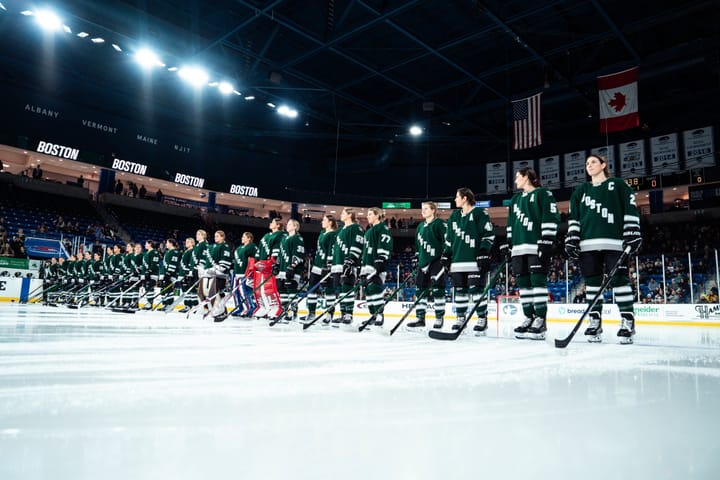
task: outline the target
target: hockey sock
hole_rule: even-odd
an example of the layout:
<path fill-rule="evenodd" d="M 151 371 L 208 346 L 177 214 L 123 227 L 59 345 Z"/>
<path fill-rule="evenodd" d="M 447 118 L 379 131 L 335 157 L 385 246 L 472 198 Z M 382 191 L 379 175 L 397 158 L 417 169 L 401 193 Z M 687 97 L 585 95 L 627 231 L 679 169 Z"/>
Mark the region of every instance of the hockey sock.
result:
<path fill-rule="evenodd" d="M 352 314 L 354 306 L 354 295 L 349 295 L 343 299 L 340 303 L 340 310 L 343 314 L 347 313 Z M 340 290 L 341 296 L 349 292 L 353 289 L 353 285 L 347 284 L 342 284 Z"/>
<path fill-rule="evenodd" d="M 595 296 L 600 291 L 600 287 L 602 283 L 603 279 L 603 275 L 597 275 L 593 276 L 586 277 L 586 291 L 587 303 L 590 304 Z M 603 297 L 601 296 L 598 300 L 594 307 L 592 311 L 601 313 L 602 311 Z"/>
<path fill-rule="evenodd" d="M 422 299 L 417 303 L 416 308 L 416 316 L 419 320 L 420 318 L 424 319 L 426 315 L 427 305 L 427 292 L 426 294 L 427 289 L 425 288 L 417 290 L 416 294 L 417 296 L 424 295 Z"/>
<path fill-rule="evenodd" d="M 534 307 L 534 301 L 533 290 L 531 287 L 531 276 L 528 274 L 518 275 L 516 279 L 519 288 L 521 307 L 526 318 L 532 318 L 535 312 Z"/>
<path fill-rule="evenodd" d="M 633 304 L 634 298 L 630 281 L 628 276 L 622 275 L 617 275 L 612 278 L 609 286 L 613 287 L 613 291 L 618 308 L 621 313 L 624 312 L 633 313 Z"/>
<path fill-rule="evenodd" d="M 547 314 L 547 302 L 548 298 L 547 281 L 547 275 L 543 273 L 537 273 L 535 274 L 531 274 L 531 286 L 532 284 L 534 314 L 543 318 L 546 318 Z"/>
<path fill-rule="evenodd" d="M 375 314 L 378 310 L 380 306 L 383 302 L 383 297 L 382 293 L 383 289 L 382 285 L 375 282 L 368 283 L 366 290 L 366 298 L 370 312 L 371 314 Z"/>
<path fill-rule="evenodd" d="M 476 310 L 477 317 L 480 319 L 487 319 L 487 296 L 485 296 L 479 304 Z M 470 298 L 473 304 L 478 300 L 482 294 L 482 290 L 480 286 L 472 286 L 469 290 L 470 294 Z"/>
<path fill-rule="evenodd" d="M 460 320 L 464 317 L 467 311 L 468 305 L 468 292 L 467 287 L 455 287 L 455 304 L 457 319 Z"/>
<path fill-rule="evenodd" d="M 443 319 L 445 314 L 445 292 L 443 288 L 436 286 L 432 288 L 433 297 L 433 301 L 436 319 Z"/>

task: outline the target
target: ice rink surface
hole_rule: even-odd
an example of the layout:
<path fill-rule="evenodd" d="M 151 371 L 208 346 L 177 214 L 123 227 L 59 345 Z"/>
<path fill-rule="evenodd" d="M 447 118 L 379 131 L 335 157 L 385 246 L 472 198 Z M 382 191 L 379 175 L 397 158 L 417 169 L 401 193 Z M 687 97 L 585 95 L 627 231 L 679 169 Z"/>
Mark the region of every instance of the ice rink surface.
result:
<path fill-rule="evenodd" d="M 708 342 L 684 342 L 676 327 L 651 327 L 653 342 L 644 344 L 641 325 L 634 346 L 617 345 L 613 329 L 603 344 L 587 344 L 580 333 L 566 350 L 557 350 L 548 342 L 466 335 L 452 343 L 401 330 L 391 337 L 374 332 L 359 333 L 316 325 L 304 332 L 292 325 L 269 327 L 266 322 L 231 319 L 221 324 L 160 313 L 117 314 L 93 308 L 76 309 L 0 304 L 0 479 L 478 479 L 483 478 L 552 479 L 720 479 L 720 344 L 715 341 L 719 328 L 697 333 Z"/>

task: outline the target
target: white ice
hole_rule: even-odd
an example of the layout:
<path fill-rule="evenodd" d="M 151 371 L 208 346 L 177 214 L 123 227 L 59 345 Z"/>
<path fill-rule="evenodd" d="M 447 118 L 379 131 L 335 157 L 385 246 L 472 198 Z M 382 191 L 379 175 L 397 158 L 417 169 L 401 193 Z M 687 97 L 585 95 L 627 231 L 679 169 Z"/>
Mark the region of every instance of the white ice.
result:
<path fill-rule="evenodd" d="M 563 478 L 602 479 L 720 479 L 720 349 L 717 343 L 693 346 L 674 341 L 678 327 L 652 327 L 657 344 L 643 343 L 640 327 L 636 346 L 618 345 L 611 334 L 598 346 L 578 338 L 564 351 L 546 342 L 465 335 L 455 342 L 442 342 L 401 330 L 391 337 L 372 332 L 356 333 L 317 325 L 305 332 L 290 326 L 268 327 L 267 322 L 230 319 L 221 324 L 160 313 L 116 314 L 89 307 L 79 310 L 38 306 L 0 305 L 0 479 L 404 479 Z"/>

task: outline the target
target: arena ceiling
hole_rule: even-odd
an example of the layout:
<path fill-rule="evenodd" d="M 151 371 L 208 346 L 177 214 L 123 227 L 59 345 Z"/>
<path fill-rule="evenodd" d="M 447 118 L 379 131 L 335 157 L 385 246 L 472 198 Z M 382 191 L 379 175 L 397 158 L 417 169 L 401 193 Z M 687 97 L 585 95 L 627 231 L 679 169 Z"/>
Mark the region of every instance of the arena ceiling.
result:
<path fill-rule="evenodd" d="M 720 8 L 717 0 L 583 0 L 537 1 L 409 0 L 134 0 L 74 0 L 47 2 L 64 20 L 107 40 L 102 46 L 69 38 L 54 42 L 50 59 L 47 39 L 11 13 L 29 2 L 3 0 L 1 56 L 3 83 L 50 92 L 78 105 L 122 115 L 150 115 L 165 128 L 202 137 L 205 142 L 274 156 L 308 171 L 339 188 L 337 176 L 353 175 L 365 183 L 379 173 L 385 176 L 419 171 L 407 178 L 425 184 L 406 195 L 430 198 L 448 187 L 432 175 L 430 164 L 471 172 L 468 168 L 499 160 L 532 158 L 714 124 L 720 99 Z M 616 134 L 608 139 L 599 134 L 596 77 L 639 65 L 640 129 Z M 164 68 L 149 77 L 134 64 L 131 54 L 143 45 L 155 49 L 167 65 L 194 63 L 205 66 L 213 78 L 231 80 L 239 94 L 225 98 L 215 92 L 195 93 Z M 511 152 L 510 102 L 543 91 L 543 146 L 524 152 Z M 265 104 L 289 104 L 300 112 L 297 119 L 281 119 Z M 408 136 L 408 127 L 415 122 L 425 130 L 420 138 Z M 113 52 L 111 43 L 123 46 L 123 52 Z"/>

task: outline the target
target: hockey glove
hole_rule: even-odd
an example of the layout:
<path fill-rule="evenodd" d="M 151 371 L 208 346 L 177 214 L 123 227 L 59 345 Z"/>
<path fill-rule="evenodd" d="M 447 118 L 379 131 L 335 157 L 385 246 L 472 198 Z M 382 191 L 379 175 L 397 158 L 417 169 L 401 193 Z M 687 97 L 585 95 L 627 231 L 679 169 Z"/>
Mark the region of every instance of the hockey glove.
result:
<path fill-rule="evenodd" d="M 488 271 L 490 266 L 490 257 L 489 252 L 483 251 L 476 256 L 476 262 L 480 272 L 484 273 Z"/>
<path fill-rule="evenodd" d="M 355 263 L 353 259 L 349 257 L 348 257 L 344 259 L 343 266 L 343 270 L 342 275 L 345 276 L 351 276 L 355 265 Z"/>
<path fill-rule="evenodd" d="M 500 255 L 508 261 L 510 261 L 511 257 L 512 249 L 511 245 L 508 243 L 504 243 L 499 247 L 499 251 Z"/>
<path fill-rule="evenodd" d="M 446 270 L 448 272 L 450 272 L 451 266 L 451 259 L 448 253 L 443 253 L 441 257 L 440 256 L 440 261 L 442 265 Z"/>
<path fill-rule="evenodd" d="M 273 276 L 277 276 L 279 274 L 280 270 L 279 263 L 275 262 L 273 262 L 271 270 L 271 272 Z"/>
<path fill-rule="evenodd" d="M 374 266 L 378 274 L 382 273 L 386 271 L 386 260 L 381 258 L 379 258 L 374 261 Z"/>
<path fill-rule="evenodd" d="M 550 239 L 540 239 L 537 244 L 538 246 L 538 257 L 541 265 L 546 269 L 550 264 L 553 248 L 553 241 Z"/>
<path fill-rule="evenodd" d="M 286 280 L 291 281 L 294 279 L 295 274 L 295 270 L 292 266 L 285 271 L 285 276 Z"/>
<path fill-rule="evenodd" d="M 580 237 L 576 234 L 568 234 L 565 240 L 565 251 L 569 259 L 578 259 L 580 255 Z"/>
<path fill-rule="evenodd" d="M 419 254 L 417 251 L 413 256 L 411 260 L 411 265 L 413 270 L 416 270 L 418 266 L 419 260 Z"/>
<path fill-rule="evenodd" d="M 623 237 L 623 250 L 629 246 L 630 250 L 629 255 L 634 255 L 638 252 L 640 248 L 642 243 L 642 239 L 639 227 L 636 225 L 631 226 L 626 226 L 624 230 Z"/>

